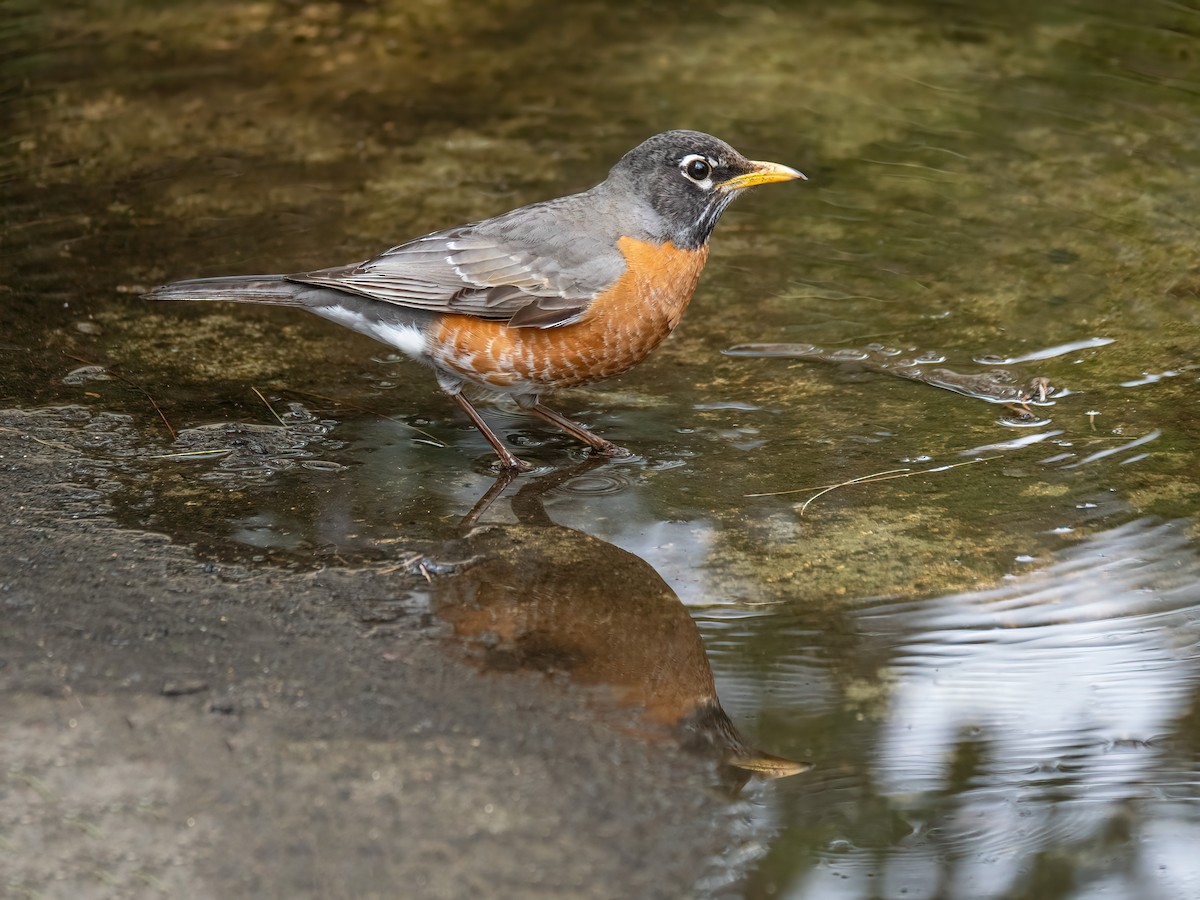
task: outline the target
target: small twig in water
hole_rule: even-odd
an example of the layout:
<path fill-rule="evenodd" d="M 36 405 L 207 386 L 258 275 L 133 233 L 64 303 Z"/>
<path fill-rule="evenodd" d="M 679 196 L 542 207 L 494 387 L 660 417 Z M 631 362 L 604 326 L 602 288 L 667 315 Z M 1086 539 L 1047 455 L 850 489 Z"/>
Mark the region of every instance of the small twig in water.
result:
<path fill-rule="evenodd" d="M 278 414 L 273 408 L 267 399 L 258 388 L 252 386 L 251 389 L 259 398 L 279 423 L 286 428 L 287 424 Z"/>
<path fill-rule="evenodd" d="M 424 554 L 414 554 L 409 558 L 378 570 L 376 574 L 382 575 L 393 574 L 398 571 L 410 570 L 411 568 L 419 563 L 422 571 L 428 579 L 427 571 L 424 566 Z"/>
<path fill-rule="evenodd" d="M 746 494 L 743 497 L 752 498 L 787 495 L 788 494 L 835 488 L 843 485 L 894 474 L 910 472 L 910 468 L 902 468 L 898 469 L 887 470 L 858 478 L 848 482 L 843 482 L 778 491 Z"/>
<path fill-rule="evenodd" d="M 166 427 L 173 441 L 177 439 L 177 434 L 161 408 L 147 390 L 137 383 L 108 366 L 102 366 L 89 360 L 70 354 L 64 354 L 67 358 L 75 360 L 89 366 L 95 366 L 102 369 L 116 379 L 138 391 L 147 399 Z"/>
<path fill-rule="evenodd" d="M 283 388 L 282 390 L 301 396 L 306 396 L 344 406 L 362 412 L 370 414 L 406 427 L 428 438 L 432 445 L 444 449 L 447 445 L 442 441 L 431 434 L 394 417 L 384 414 L 373 409 L 356 404 L 352 402 L 311 392 L 290 388 Z"/>
<path fill-rule="evenodd" d="M 177 459 L 204 458 L 212 456 L 223 455 L 233 452 L 232 448 L 224 448 L 220 449 L 200 450 L 150 456 L 149 459 Z"/>
<path fill-rule="evenodd" d="M 957 468 L 1000 458 L 999 456 L 990 456 L 963 462 L 914 471 L 906 468 L 889 470 L 859 477 L 842 482 L 823 486 L 800 506 L 800 515 L 804 514 L 810 504 L 823 495 L 838 488 L 857 485 L 946 471 Z M 746 495 L 748 497 L 774 496 L 814 489 L 815 488 L 803 488 L 794 490 Z"/>
<path fill-rule="evenodd" d="M 17 434 L 42 445 L 61 450 L 78 454 L 82 451 L 59 442 L 45 440 L 32 435 L 15 428 L 4 427 L 0 427 L 0 431 Z"/>

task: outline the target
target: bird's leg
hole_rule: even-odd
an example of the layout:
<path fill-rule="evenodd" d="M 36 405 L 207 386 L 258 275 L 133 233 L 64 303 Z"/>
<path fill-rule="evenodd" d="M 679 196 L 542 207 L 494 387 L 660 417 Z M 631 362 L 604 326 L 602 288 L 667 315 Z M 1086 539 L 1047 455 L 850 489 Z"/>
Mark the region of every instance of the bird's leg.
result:
<path fill-rule="evenodd" d="M 518 458 L 502 443 L 500 439 L 489 427 L 468 399 L 460 392 L 453 392 L 449 395 L 457 403 L 480 433 L 485 437 L 499 457 L 501 469 L 521 471 L 530 471 L 534 466 Z"/>
<path fill-rule="evenodd" d="M 597 453 L 607 457 L 626 457 L 631 455 L 629 451 L 593 434 L 576 423 L 543 404 L 537 397 L 516 397 L 519 405 L 524 409 L 552 424 L 589 446 Z"/>

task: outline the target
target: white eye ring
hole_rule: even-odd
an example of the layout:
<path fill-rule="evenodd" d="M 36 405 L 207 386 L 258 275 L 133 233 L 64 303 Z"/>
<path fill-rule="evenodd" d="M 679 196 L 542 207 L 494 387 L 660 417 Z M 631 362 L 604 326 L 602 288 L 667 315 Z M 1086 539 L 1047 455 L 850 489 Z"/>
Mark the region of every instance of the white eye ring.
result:
<path fill-rule="evenodd" d="M 712 183 L 711 178 L 712 172 L 716 165 L 715 161 L 699 154 L 690 154 L 680 159 L 680 169 L 683 175 L 694 183 L 704 187 L 710 187 Z"/>

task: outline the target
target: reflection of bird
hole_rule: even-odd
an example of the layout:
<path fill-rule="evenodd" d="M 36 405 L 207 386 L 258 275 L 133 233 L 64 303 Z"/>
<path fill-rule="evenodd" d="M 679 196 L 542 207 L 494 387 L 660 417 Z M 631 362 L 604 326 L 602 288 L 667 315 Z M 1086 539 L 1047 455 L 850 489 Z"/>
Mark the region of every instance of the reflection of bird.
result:
<path fill-rule="evenodd" d="M 540 504 L 544 493 L 576 474 L 578 470 L 557 473 L 527 484 L 511 502 L 522 524 L 477 526 L 442 550 L 443 558 L 469 561 L 433 583 L 435 613 L 478 650 L 486 667 L 495 670 L 529 669 L 565 673 L 578 683 L 610 687 L 621 703 L 641 709 L 647 722 L 675 729 L 687 747 L 713 754 L 729 767 L 767 777 L 783 777 L 808 770 L 810 765 L 760 753 L 748 747 L 720 705 L 711 668 L 697 626 L 674 592 L 646 561 L 609 543 L 551 522 Z"/>
<path fill-rule="evenodd" d="M 154 289 L 147 297 L 157 300 L 225 300 L 301 307 L 395 347 L 434 368 L 441 388 L 451 395 L 499 455 L 501 468 L 527 469 L 491 431 L 462 391 L 468 385 L 513 397 L 521 407 L 566 431 L 604 456 L 623 455 L 624 451 L 540 403 L 544 391 L 589 383 L 624 372 L 645 358 L 675 328 L 693 293 L 706 258 L 709 235 L 727 204 L 746 187 L 804 177 L 793 169 L 773 163 L 749 161 L 722 140 L 694 131 L 671 131 L 652 137 L 627 153 L 600 184 L 582 193 L 527 206 L 491 219 L 426 235 L 361 263 L 293 275 L 219 277 L 178 282 Z"/>

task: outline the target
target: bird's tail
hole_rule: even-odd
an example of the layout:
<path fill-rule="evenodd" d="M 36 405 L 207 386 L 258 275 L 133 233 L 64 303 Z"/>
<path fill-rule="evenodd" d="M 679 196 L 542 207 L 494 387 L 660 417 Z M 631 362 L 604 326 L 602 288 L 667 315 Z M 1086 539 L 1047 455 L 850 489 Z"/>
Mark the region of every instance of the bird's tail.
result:
<path fill-rule="evenodd" d="M 252 275 L 248 276 L 228 276 L 194 279 L 176 282 L 154 288 L 145 295 L 146 299 L 160 301 L 213 300 L 291 306 L 308 306 L 308 294 L 312 293 L 311 287 L 287 281 L 284 275 Z"/>

